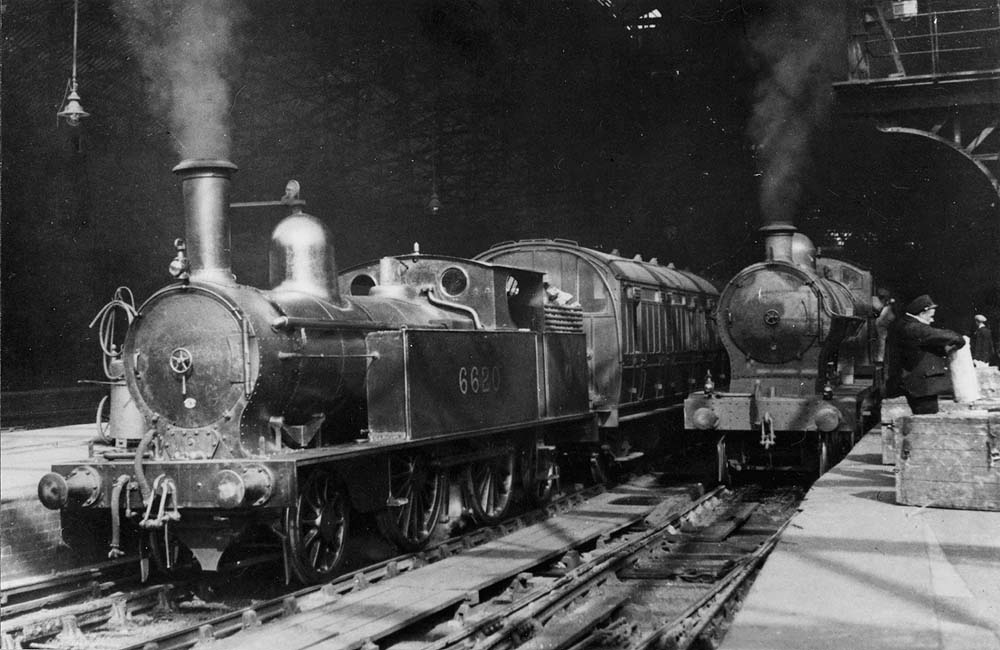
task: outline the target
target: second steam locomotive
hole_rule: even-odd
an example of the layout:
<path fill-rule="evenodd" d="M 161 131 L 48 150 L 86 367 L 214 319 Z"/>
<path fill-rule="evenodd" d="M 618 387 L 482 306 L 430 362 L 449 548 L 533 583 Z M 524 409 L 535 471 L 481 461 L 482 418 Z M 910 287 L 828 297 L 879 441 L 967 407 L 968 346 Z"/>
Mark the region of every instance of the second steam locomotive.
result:
<path fill-rule="evenodd" d="M 864 417 L 873 408 L 876 367 L 872 360 L 877 336 L 873 320 L 873 279 L 870 272 L 846 261 L 818 255 L 810 240 L 788 223 L 772 223 L 764 227 L 766 259 L 741 270 L 722 291 L 715 316 L 732 367 L 729 391 L 718 391 L 711 378 L 685 401 L 685 427 L 717 436 L 718 480 L 729 481 L 731 469 L 808 470 L 813 476 L 825 473 L 837 454 L 849 448 L 863 430 Z"/>
<path fill-rule="evenodd" d="M 644 451 L 655 417 L 680 405 L 695 379 L 722 370 L 725 357 L 710 317 L 720 296 L 705 279 L 660 264 L 593 251 L 565 241 L 535 240 L 500 245 L 473 259 L 414 253 L 387 257 L 337 273 L 330 235 L 319 220 L 304 213 L 293 191 L 285 195 L 292 212 L 273 231 L 270 256 L 270 290 L 236 283 L 230 264 L 228 210 L 233 164 L 223 160 L 188 160 L 174 168 L 182 180 L 186 228 L 170 270 L 177 280 L 147 298 L 129 329 L 121 354 L 128 389 L 148 427 L 134 447 L 120 447 L 74 463 L 57 465 L 39 483 L 39 498 L 47 507 L 90 517 L 108 532 L 114 556 L 136 532 L 146 533 L 142 546 L 169 567 L 178 544 L 188 548 L 203 569 L 213 570 L 243 541 L 264 536 L 281 542 L 288 572 L 309 583 L 327 579 L 341 568 L 352 513 L 372 513 L 385 537 L 407 551 L 426 545 L 441 515 L 450 478 L 461 482 L 465 508 L 477 520 L 491 523 L 507 515 L 516 489 L 542 503 L 558 488 L 562 461 L 583 458 L 598 475 Z"/>

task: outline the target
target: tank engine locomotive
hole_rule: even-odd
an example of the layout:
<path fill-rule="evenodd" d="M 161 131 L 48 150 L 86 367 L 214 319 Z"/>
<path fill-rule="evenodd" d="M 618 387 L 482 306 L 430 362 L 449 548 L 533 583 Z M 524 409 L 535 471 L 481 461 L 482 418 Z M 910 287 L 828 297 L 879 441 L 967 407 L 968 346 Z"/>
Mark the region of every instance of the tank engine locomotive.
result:
<path fill-rule="evenodd" d="M 593 265 L 587 277 L 599 285 L 606 304 L 592 310 L 546 284 L 548 270 L 512 253 L 543 248 L 537 241 L 510 245 L 473 260 L 416 253 L 384 258 L 337 275 L 331 238 L 319 220 L 306 214 L 292 191 L 284 200 L 293 210 L 273 231 L 270 254 L 270 291 L 236 283 L 230 264 L 228 212 L 233 164 L 222 160 L 188 160 L 174 168 L 182 180 L 187 240 L 177 240 L 171 272 L 177 279 L 142 303 L 125 339 L 122 355 L 127 385 L 148 426 L 133 451 L 101 452 L 82 462 L 57 465 L 39 483 L 39 499 L 49 508 L 92 515 L 111 526 L 112 556 L 122 552 L 124 529 L 147 531 L 146 547 L 167 568 L 179 543 L 189 549 L 204 570 L 215 570 L 226 551 L 262 533 L 281 540 L 287 572 L 309 583 L 333 576 L 342 563 L 351 512 L 374 513 L 381 532 L 401 549 L 417 550 L 427 543 L 444 507 L 450 476 L 460 477 L 466 507 L 478 521 L 494 522 L 507 514 L 515 486 L 543 502 L 558 488 L 560 453 L 597 452 L 623 417 L 641 418 L 674 403 L 686 375 L 700 374 L 722 357 L 704 316 L 717 295 L 702 279 L 640 263 L 641 282 L 614 281 L 615 261 L 577 246 L 559 244 L 560 258 Z M 665 315 L 654 324 L 639 307 L 641 291 L 676 296 L 687 309 L 684 324 Z M 631 337 L 639 333 L 659 351 L 642 348 Z M 625 361 L 607 352 L 620 344 L 627 353 Z"/>
<path fill-rule="evenodd" d="M 684 404 L 686 428 L 718 434 L 717 448 L 719 480 L 728 481 L 730 469 L 799 469 L 810 464 L 813 473 L 824 474 L 835 454 L 851 446 L 862 430 L 863 420 L 871 405 L 874 374 L 872 359 L 876 336 L 872 311 L 873 281 L 870 273 L 848 262 L 818 256 L 810 240 L 790 225 L 777 223 L 765 227 L 767 260 L 744 268 L 723 289 L 715 316 L 731 365 L 731 384 L 728 392 L 717 391 L 712 378 L 706 378 L 704 389 L 691 394 Z"/>

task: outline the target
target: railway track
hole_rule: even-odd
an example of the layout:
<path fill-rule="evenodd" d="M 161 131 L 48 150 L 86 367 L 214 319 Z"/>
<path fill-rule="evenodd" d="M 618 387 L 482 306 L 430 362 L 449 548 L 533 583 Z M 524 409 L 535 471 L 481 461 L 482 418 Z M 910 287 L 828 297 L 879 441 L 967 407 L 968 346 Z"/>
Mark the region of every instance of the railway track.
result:
<path fill-rule="evenodd" d="M 759 507 L 744 502 L 740 494 L 718 489 L 692 502 L 689 491 L 630 485 L 603 492 L 598 488 L 564 497 L 543 511 L 528 513 L 506 523 L 449 539 L 421 553 L 405 555 L 372 564 L 325 585 L 293 590 L 228 611 L 193 597 L 190 586 L 178 583 L 145 587 L 89 601 L 89 614 L 52 610 L 45 625 L 25 626 L 3 617 L 4 647 L 45 648 L 80 646 L 144 649 L 188 648 L 212 639 L 214 648 L 273 648 L 277 639 L 285 650 L 315 646 L 366 650 L 409 650 L 418 646 L 437 650 L 523 647 L 527 648 L 646 647 L 687 647 L 695 640 L 715 636 L 753 572 L 769 551 L 786 516 L 761 517 Z M 379 621 L 363 621 L 370 633 L 356 634 L 357 612 Z M 372 614 L 388 604 L 384 617 Z M 617 520 L 605 513 L 619 511 Z"/>
<path fill-rule="evenodd" d="M 120 582 L 129 578 L 134 580 L 135 568 L 138 559 L 129 557 L 66 571 L 13 585 L 0 591 L 0 619 L 6 620 L 13 616 L 18 616 L 55 606 L 64 602 L 87 597 L 96 598 L 119 586 Z"/>
<path fill-rule="evenodd" d="M 0 647 L 53 647 L 51 642 L 81 645 L 88 634 L 98 629 L 122 630 L 136 614 L 148 613 L 161 620 L 176 616 L 180 610 L 215 610 L 211 618 L 225 630 L 237 629 L 248 620 L 266 620 L 287 611 L 287 598 L 301 597 L 324 588 L 329 593 L 345 593 L 360 585 L 390 578 L 468 549 L 571 508 L 604 489 L 598 487 L 579 490 L 557 498 L 545 509 L 528 512 L 491 528 L 480 528 L 433 545 L 421 552 L 402 555 L 364 567 L 326 585 L 296 590 L 286 586 L 281 596 L 258 602 L 249 615 L 246 609 L 237 608 L 228 614 L 217 615 L 222 605 L 209 607 L 198 594 L 233 591 L 227 584 L 233 573 L 267 562 L 280 567 L 280 555 L 265 555 L 245 560 L 235 567 L 224 567 L 219 574 L 199 574 L 169 581 L 160 580 L 148 585 L 140 584 L 139 557 L 126 557 L 60 573 L 3 590 L 0 608 Z M 194 629 L 181 626 L 178 630 L 158 635 L 158 643 L 173 647 L 187 647 L 205 634 L 201 622 Z"/>
<path fill-rule="evenodd" d="M 645 525 L 598 546 L 584 555 L 572 553 L 555 565 L 540 566 L 537 572 L 521 574 L 503 594 L 475 607 L 460 607 L 449 621 L 441 621 L 421 634 L 397 634 L 376 645 L 384 650 L 407 650 L 418 647 L 429 650 L 579 650 L 591 647 L 610 648 L 688 648 L 698 641 L 711 648 L 749 585 L 749 581 L 773 547 L 787 522 L 759 521 L 736 541 L 729 540 L 750 519 L 759 504 L 742 502 L 739 495 L 716 490 L 661 523 L 647 519 Z"/>

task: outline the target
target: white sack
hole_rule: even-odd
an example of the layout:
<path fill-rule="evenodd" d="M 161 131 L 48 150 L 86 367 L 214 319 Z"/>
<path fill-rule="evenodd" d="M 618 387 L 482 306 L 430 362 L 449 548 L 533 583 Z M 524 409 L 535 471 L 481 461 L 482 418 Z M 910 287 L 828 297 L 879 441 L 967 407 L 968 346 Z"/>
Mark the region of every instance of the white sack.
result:
<path fill-rule="evenodd" d="M 975 401 L 981 398 L 979 383 L 970 350 L 969 337 L 965 337 L 966 345 L 949 353 L 949 365 L 955 401 L 959 403 L 966 403 Z"/>

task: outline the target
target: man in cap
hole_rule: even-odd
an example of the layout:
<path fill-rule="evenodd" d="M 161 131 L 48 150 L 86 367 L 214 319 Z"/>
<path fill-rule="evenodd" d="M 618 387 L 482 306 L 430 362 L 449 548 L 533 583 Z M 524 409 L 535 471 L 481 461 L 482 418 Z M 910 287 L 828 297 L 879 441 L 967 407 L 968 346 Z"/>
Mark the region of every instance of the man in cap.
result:
<path fill-rule="evenodd" d="M 976 328 L 971 337 L 971 354 L 974 361 L 979 362 L 984 366 L 988 365 L 994 354 L 994 349 L 991 330 L 986 324 L 987 318 L 981 314 L 976 314 L 974 318 L 976 322 Z"/>
<path fill-rule="evenodd" d="M 965 338 L 956 332 L 932 326 L 937 306 L 927 294 L 916 297 L 907 305 L 903 314 L 893 322 L 889 335 L 886 361 L 888 366 L 887 397 L 905 395 L 912 412 L 916 414 L 938 413 L 938 395 L 951 392 L 952 388 L 946 354 L 965 345 Z"/>

